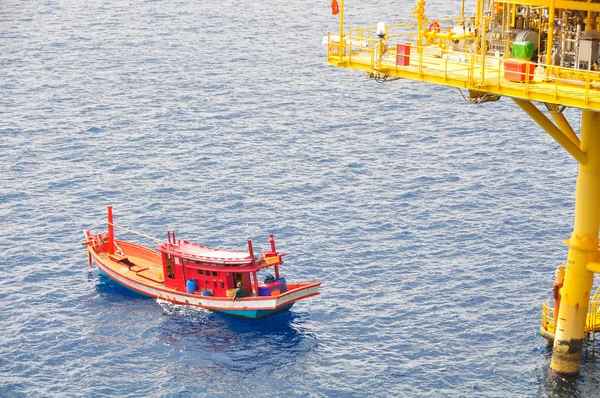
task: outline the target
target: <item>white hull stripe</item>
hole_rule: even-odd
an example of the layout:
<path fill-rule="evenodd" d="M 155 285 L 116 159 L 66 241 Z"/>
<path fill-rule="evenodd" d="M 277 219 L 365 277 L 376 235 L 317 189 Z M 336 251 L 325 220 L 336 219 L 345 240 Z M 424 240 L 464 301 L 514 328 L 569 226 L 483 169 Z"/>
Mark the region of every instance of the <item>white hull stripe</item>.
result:
<path fill-rule="evenodd" d="M 94 263 L 109 277 L 120 284 L 140 293 L 163 300 L 180 304 L 196 306 L 212 310 L 273 310 L 305 298 L 318 295 L 319 286 L 314 286 L 296 291 L 291 290 L 278 298 L 259 297 L 258 299 L 246 298 L 234 301 L 230 298 L 220 298 L 190 295 L 153 287 L 133 280 L 113 271 L 104 265 L 100 259 L 92 252 Z"/>

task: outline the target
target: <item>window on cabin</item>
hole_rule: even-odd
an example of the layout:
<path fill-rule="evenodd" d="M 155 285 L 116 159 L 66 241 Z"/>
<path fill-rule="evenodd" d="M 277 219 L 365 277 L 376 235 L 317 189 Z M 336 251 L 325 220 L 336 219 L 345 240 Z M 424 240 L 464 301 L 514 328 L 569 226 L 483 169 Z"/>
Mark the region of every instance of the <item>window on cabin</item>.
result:
<path fill-rule="evenodd" d="M 243 282 L 243 278 L 242 273 L 234 273 L 234 285 L 237 285 L 238 282 Z"/>
<path fill-rule="evenodd" d="M 205 271 L 205 275 L 208 276 L 210 276 L 210 271 Z"/>
<path fill-rule="evenodd" d="M 217 287 L 217 283 L 215 280 L 213 283 L 213 287 L 216 288 Z"/>
<path fill-rule="evenodd" d="M 197 271 L 199 275 L 203 275 L 203 271 L 201 270 L 197 270 Z"/>
<path fill-rule="evenodd" d="M 218 276 L 218 272 L 214 271 L 212 273 L 213 276 Z"/>
<path fill-rule="evenodd" d="M 167 253 L 166 257 L 167 275 L 169 279 L 175 279 L 174 268 L 173 263 L 173 259 L 171 255 Z"/>
<path fill-rule="evenodd" d="M 224 282 L 220 282 L 220 286 L 223 290 L 224 286 Z"/>

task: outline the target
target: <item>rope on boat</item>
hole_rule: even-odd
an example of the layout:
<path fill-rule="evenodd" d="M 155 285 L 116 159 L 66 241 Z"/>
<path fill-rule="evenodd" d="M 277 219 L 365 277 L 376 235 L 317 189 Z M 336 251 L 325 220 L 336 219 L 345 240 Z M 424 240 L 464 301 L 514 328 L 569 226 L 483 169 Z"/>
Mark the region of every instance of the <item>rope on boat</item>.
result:
<path fill-rule="evenodd" d="M 108 223 L 108 225 L 112 225 L 113 227 L 118 228 L 137 235 L 156 241 L 162 243 L 168 243 L 161 239 L 160 239 L 147 235 L 141 233 L 113 223 Z"/>

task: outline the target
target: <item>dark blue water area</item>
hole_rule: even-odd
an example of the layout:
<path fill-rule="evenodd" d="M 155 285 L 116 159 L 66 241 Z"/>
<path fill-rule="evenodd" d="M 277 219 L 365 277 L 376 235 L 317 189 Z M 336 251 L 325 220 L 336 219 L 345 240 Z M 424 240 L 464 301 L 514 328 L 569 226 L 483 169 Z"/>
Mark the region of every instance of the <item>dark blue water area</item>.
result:
<path fill-rule="evenodd" d="M 598 396 L 600 366 L 592 356 L 583 359 L 580 375 L 571 381 L 549 377 L 550 351 L 538 333 L 543 302 L 551 298 L 554 269 L 566 259 L 565 240 L 572 230 L 576 163 L 508 99 L 480 106 L 465 103 L 457 90 L 405 81 L 377 84 L 357 72 L 327 66 L 321 38 L 338 27 L 328 1 L 311 4 L 294 0 L 285 2 L 93 1 L 8 1 L 0 7 L 0 325 L 0 396 L 127 396 L 172 397 L 203 396 L 578 396 Z M 81 230 L 104 231 L 106 205 L 113 205 L 117 223 L 162 239 L 171 228 L 182 238 L 211 246 L 240 249 L 251 236 L 258 250 L 268 248 L 268 233 L 275 233 L 279 250 L 288 253 L 282 272 L 289 281 L 321 280 L 322 295 L 297 303 L 290 311 L 256 322 L 146 299 L 118 286 L 88 267 Z M 408 22 L 414 3 L 347 2 L 347 24 L 353 26 Z M 432 18 L 457 16 L 460 3 L 431 0 L 427 12 Z M 118 231 L 118 237 L 153 246 L 153 240 Z M 567 116 L 577 128 L 579 112 L 567 109 Z"/>

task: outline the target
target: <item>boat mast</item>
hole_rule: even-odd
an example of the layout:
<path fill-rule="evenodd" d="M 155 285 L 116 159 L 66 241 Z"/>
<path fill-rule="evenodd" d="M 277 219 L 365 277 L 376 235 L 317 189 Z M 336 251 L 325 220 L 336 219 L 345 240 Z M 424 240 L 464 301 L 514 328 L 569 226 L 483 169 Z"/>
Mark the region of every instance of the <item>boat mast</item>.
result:
<path fill-rule="evenodd" d="M 252 264 L 255 268 L 256 262 L 254 256 L 254 252 L 253 248 L 252 241 L 251 239 L 248 239 L 248 249 Z M 255 270 L 252 274 L 254 279 L 253 284 L 254 291 L 255 291 L 258 296 L 258 282 L 257 273 Z"/>
<path fill-rule="evenodd" d="M 109 254 L 114 254 L 115 252 L 114 231 L 113 221 L 112 206 L 107 206 L 108 216 L 108 248 Z"/>
<path fill-rule="evenodd" d="M 271 234 L 269 236 L 269 240 L 271 247 L 271 252 L 275 254 L 276 252 L 274 236 L 275 235 Z M 278 265 L 275 265 L 274 267 L 276 280 L 280 278 Z"/>

